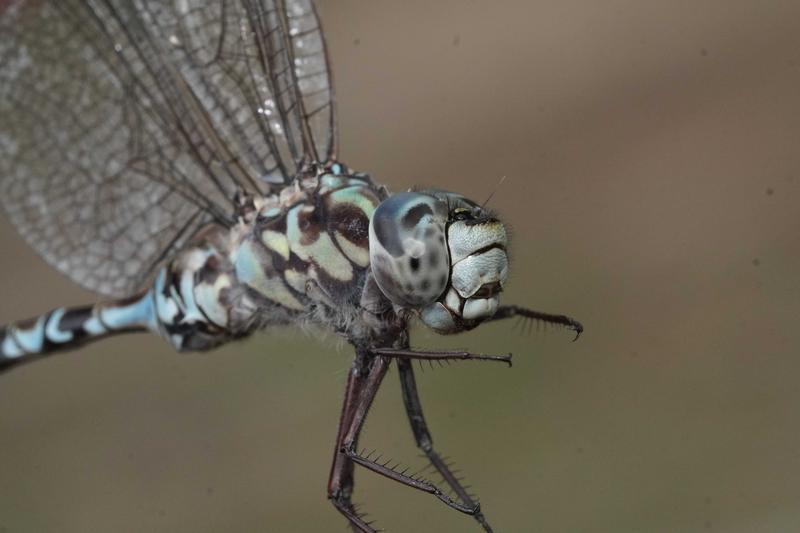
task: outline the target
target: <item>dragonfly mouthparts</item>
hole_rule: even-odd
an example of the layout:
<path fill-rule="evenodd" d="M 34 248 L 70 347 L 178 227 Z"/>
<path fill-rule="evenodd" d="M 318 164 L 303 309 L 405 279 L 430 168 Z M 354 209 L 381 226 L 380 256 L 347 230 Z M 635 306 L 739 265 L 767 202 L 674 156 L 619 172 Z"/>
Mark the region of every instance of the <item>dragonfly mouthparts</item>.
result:
<path fill-rule="evenodd" d="M 497 282 L 488 283 L 481 286 L 481 288 L 471 297 L 477 299 L 481 299 L 490 298 L 497 294 L 501 293 L 503 289 L 501 284 L 498 280 Z"/>

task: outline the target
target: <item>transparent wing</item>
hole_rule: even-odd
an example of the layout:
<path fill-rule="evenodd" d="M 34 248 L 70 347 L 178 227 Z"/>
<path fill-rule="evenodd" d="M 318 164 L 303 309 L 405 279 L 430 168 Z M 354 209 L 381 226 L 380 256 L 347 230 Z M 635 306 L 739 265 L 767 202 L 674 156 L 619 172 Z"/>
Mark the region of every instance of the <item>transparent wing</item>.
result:
<path fill-rule="evenodd" d="M 25 239 L 49 262 L 83 286 L 107 295 L 122 296 L 136 289 L 159 262 L 168 257 L 209 220 L 232 224 L 236 190 L 262 193 L 289 182 L 305 162 L 333 160 L 336 140 L 334 108 L 324 41 L 310 0 L 283 2 L 221 0 L 216 2 L 101 0 L 10 1 L 0 3 L 0 194 L 5 211 Z"/>

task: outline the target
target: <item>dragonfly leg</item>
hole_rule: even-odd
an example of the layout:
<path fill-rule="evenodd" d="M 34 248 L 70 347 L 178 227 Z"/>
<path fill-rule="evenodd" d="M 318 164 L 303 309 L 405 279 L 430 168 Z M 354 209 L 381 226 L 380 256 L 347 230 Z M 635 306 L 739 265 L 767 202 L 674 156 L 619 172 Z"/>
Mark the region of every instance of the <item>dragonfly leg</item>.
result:
<path fill-rule="evenodd" d="M 340 452 L 355 463 L 395 481 L 433 495 L 449 506 L 462 512 L 472 515 L 479 510 L 475 505 L 464 505 L 455 501 L 427 480 L 411 476 L 396 470 L 387 463 L 379 463 L 357 452 L 356 447 L 357 438 L 361 431 L 367 414 L 380 384 L 388 368 L 390 359 L 379 355 L 373 358 L 373 364 L 365 381 L 355 407 L 350 418 L 350 428 L 345 432 L 341 445 Z"/>
<path fill-rule="evenodd" d="M 372 350 L 373 354 L 396 359 L 399 361 L 408 361 L 413 359 L 420 360 L 438 361 L 447 360 L 473 360 L 502 362 L 511 366 L 512 354 L 499 355 L 477 354 L 461 351 L 423 351 L 406 349 L 377 348 Z"/>
<path fill-rule="evenodd" d="M 348 520 L 354 532 L 373 533 L 374 531 L 357 511 L 351 500 L 354 484 L 353 472 L 354 468 L 354 463 L 343 454 L 340 453 L 337 446 L 332 464 L 328 487 L 328 497 L 338 511 L 344 515 Z M 346 402 L 344 409 L 348 408 Z"/>
<path fill-rule="evenodd" d="M 515 316 L 534 321 L 563 326 L 575 332 L 575 338 L 572 340 L 577 340 L 583 331 L 583 327 L 580 322 L 569 317 L 568 316 L 541 312 L 514 305 L 499 306 L 492 318 L 488 319 L 488 321 L 510 318 Z"/>
<path fill-rule="evenodd" d="M 466 506 L 475 509 L 473 515 L 486 532 L 490 533 L 493 531 L 480 509 L 478 502 L 469 494 L 459 480 L 450 469 L 446 462 L 433 448 L 433 440 L 426 423 L 417 389 L 412 365 L 410 359 L 399 359 L 397 363 L 399 372 L 404 403 L 417 445 L 425 454 L 431 463 L 459 498 Z"/>
<path fill-rule="evenodd" d="M 357 511 L 351 500 L 354 486 L 354 462 L 341 451 L 345 435 L 350 426 L 364 386 L 369 374 L 366 359 L 363 354 L 357 354 L 349 372 L 337 434 L 336 445 L 328 485 L 328 496 L 337 510 L 347 518 L 354 532 L 369 533 L 376 533 L 370 525 Z"/>

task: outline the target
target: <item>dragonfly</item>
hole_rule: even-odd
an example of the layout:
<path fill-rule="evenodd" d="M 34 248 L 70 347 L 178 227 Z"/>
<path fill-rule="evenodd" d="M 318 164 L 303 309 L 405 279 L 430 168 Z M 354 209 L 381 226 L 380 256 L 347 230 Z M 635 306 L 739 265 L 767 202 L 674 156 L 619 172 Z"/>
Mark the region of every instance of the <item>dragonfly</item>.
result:
<path fill-rule="evenodd" d="M 99 297 L 94 304 L 56 309 L 0 328 L 0 370 L 5 371 L 112 335 L 145 331 L 160 336 L 178 351 L 205 351 L 273 326 L 302 323 L 332 330 L 353 347 L 327 488 L 329 499 L 355 532 L 376 531 L 352 502 L 356 466 L 435 497 L 449 507 L 473 517 L 483 531 L 493 531 L 476 497 L 469 493 L 434 446 L 417 391 L 414 361 L 480 360 L 511 364 L 511 356 L 411 348 L 409 329 L 416 321 L 440 334 L 457 334 L 487 322 L 518 317 L 568 328 L 578 336 L 584 328 L 573 318 L 498 302 L 508 279 L 507 232 L 498 215 L 460 194 L 433 188 L 394 192 L 339 160 L 335 97 L 325 40 L 311 0 L 11 0 L 0 3 L 0 185 L 3 210 L 23 238 L 52 266 Z M 442 480 L 441 487 L 421 475 L 403 471 L 358 448 L 359 437 L 371 405 L 391 363 L 397 366 L 405 407 L 416 443 Z"/>

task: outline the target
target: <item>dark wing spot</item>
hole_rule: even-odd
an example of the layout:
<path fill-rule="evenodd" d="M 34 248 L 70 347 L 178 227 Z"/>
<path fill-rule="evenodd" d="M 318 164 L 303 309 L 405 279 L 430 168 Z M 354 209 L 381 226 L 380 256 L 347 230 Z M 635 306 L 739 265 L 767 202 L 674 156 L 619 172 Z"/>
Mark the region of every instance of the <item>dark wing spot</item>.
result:
<path fill-rule="evenodd" d="M 419 284 L 419 290 L 427 292 L 430 288 L 431 284 L 430 280 L 426 279 Z"/>
<path fill-rule="evenodd" d="M 431 251 L 429 255 L 429 265 L 434 269 L 438 266 L 439 262 L 439 255 L 435 251 Z"/>

